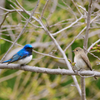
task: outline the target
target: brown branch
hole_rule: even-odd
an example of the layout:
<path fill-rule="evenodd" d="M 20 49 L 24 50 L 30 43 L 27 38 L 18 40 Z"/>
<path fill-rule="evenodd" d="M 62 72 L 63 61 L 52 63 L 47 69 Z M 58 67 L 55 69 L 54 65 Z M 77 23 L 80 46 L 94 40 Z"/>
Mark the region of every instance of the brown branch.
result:
<path fill-rule="evenodd" d="M 6 19 L 7 15 L 11 12 L 6 12 L 6 13 L 1 23 L 0 24 L 0 30 L 1 28 L 1 27 Z"/>

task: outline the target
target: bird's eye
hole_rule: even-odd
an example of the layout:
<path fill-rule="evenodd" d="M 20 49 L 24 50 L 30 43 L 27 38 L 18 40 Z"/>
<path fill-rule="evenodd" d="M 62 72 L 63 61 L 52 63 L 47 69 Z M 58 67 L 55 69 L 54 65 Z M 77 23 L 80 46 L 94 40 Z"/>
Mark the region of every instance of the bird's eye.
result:
<path fill-rule="evenodd" d="M 76 51 L 78 51 L 77 49 Z"/>

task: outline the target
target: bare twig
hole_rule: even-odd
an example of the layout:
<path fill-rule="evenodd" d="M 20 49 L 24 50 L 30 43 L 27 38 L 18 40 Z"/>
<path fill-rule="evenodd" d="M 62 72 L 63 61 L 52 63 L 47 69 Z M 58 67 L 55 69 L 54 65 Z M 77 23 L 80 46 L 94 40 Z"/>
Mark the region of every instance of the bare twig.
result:
<path fill-rule="evenodd" d="M 7 15 L 11 12 L 6 12 L 6 13 L 1 23 L 0 24 L 0 29 L 6 19 Z"/>
<path fill-rule="evenodd" d="M 44 56 L 48 56 L 56 59 L 60 59 L 64 60 L 64 58 L 55 57 L 55 56 L 48 54 L 38 52 L 34 50 L 32 51 L 38 54 L 40 54 Z"/>
<path fill-rule="evenodd" d="M 88 49 L 87 51 L 89 52 L 93 46 L 99 42 L 100 42 L 100 39 L 99 39 L 91 45 Z"/>
<path fill-rule="evenodd" d="M 60 30 L 55 33 L 51 34 L 54 36 L 55 36 L 65 30 L 71 27 L 83 18 L 83 16 L 81 16 L 81 17 L 73 22 L 68 26 Z"/>
<path fill-rule="evenodd" d="M 81 99 L 82 100 L 86 100 L 86 96 L 85 89 L 85 77 L 83 75 L 81 78 L 81 92 L 82 90 L 81 94 L 82 92 Z"/>
<path fill-rule="evenodd" d="M 27 19 L 22 15 L 20 10 L 15 9 L 13 5 L 11 5 L 12 8 L 17 12 L 18 12 L 21 17 L 26 20 L 25 23 L 26 21 L 27 23 Z M 36 25 L 31 22 L 29 22 L 31 25 L 36 27 L 37 28 L 41 28 L 41 27 Z M 18 2 L 19 1 L 16 1 L 18 5 L 14 5 L 16 6 L 20 5 L 21 6 Z M 24 12 L 24 11 L 23 10 L 23 12 Z"/>
<path fill-rule="evenodd" d="M 84 51 L 86 52 L 87 51 L 88 41 L 88 37 L 90 26 L 91 14 L 91 12 L 92 0 L 89 0 L 88 15 L 87 18 L 87 25 L 86 34 L 85 35 L 83 48 L 85 48 Z"/>
<path fill-rule="evenodd" d="M 83 7 L 82 6 L 77 4 L 77 6 L 81 8 L 81 9 L 87 13 L 89 13 L 85 10 L 87 9 Z"/>
<path fill-rule="evenodd" d="M 45 6 L 44 6 L 41 14 L 41 18 L 42 18 L 47 5 L 49 1 L 50 0 L 46 0 Z"/>
<path fill-rule="evenodd" d="M 58 0 L 53 0 L 53 2 L 52 0 L 53 4 L 49 11 L 50 11 L 50 13 L 47 19 L 48 20 L 49 20 L 53 13 L 56 9 L 58 2 Z"/>
<path fill-rule="evenodd" d="M 11 43 L 15 43 L 7 39 L 0 37 L 0 39 L 4 40 Z M 23 46 L 17 43 L 14 44 L 16 45 Z"/>
<path fill-rule="evenodd" d="M 73 1 L 75 0 L 71 0 L 77 9 L 81 16 L 82 16 L 82 14 L 80 10 L 78 8 L 75 2 Z"/>
<path fill-rule="evenodd" d="M 98 56 L 97 56 L 90 52 L 87 52 L 90 54 L 94 57 L 98 59 L 99 61 L 100 59 Z"/>
<path fill-rule="evenodd" d="M 65 49 L 64 52 L 71 46 L 74 42 L 82 33 L 86 28 L 85 26 L 81 31 L 74 39 Z"/>
<path fill-rule="evenodd" d="M 61 1 L 67 6 L 68 6 L 69 9 L 67 10 L 70 11 L 75 17 L 76 20 L 77 18 L 76 14 L 68 4 L 63 0 Z"/>

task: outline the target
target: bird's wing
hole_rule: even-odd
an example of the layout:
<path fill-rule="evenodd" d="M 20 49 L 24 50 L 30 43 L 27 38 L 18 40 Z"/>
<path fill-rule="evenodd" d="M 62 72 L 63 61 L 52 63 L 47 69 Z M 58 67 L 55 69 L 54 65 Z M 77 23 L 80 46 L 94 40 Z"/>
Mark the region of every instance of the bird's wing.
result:
<path fill-rule="evenodd" d="M 19 52 L 14 55 L 10 60 L 8 63 L 14 62 L 24 58 L 28 56 L 28 53 L 23 51 L 21 52 Z"/>
<path fill-rule="evenodd" d="M 86 54 L 82 55 L 81 56 L 81 57 L 84 61 L 89 69 L 92 71 L 92 68 L 89 60 Z"/>

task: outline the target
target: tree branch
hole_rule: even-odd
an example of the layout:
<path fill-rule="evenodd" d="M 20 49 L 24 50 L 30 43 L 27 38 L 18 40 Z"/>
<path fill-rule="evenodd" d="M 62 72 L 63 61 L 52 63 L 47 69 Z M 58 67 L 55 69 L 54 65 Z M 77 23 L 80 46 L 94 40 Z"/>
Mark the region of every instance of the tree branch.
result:
<path fill-rule="evenodd" d="M 76 73 L 71 70 L 61 69 L 57 69 L 43 68 L 34 66 L 30 66 L 26 65 L 25 66 L 21 66 L 18 64 L 7 64 L 9 65 L 5 64 L 0 64 L 0 69 L 14 69 L 27 71 L 32 72 L 43 73 L 52 74 L 56 74 L 60 75 L 58 74 L 63 75 L 81 75 L 93 77 L 95 74 L 96 77 L 100 77 L 100 72 L 87 70 L 85 71 L 81 71 L 78 73 Z"/>

